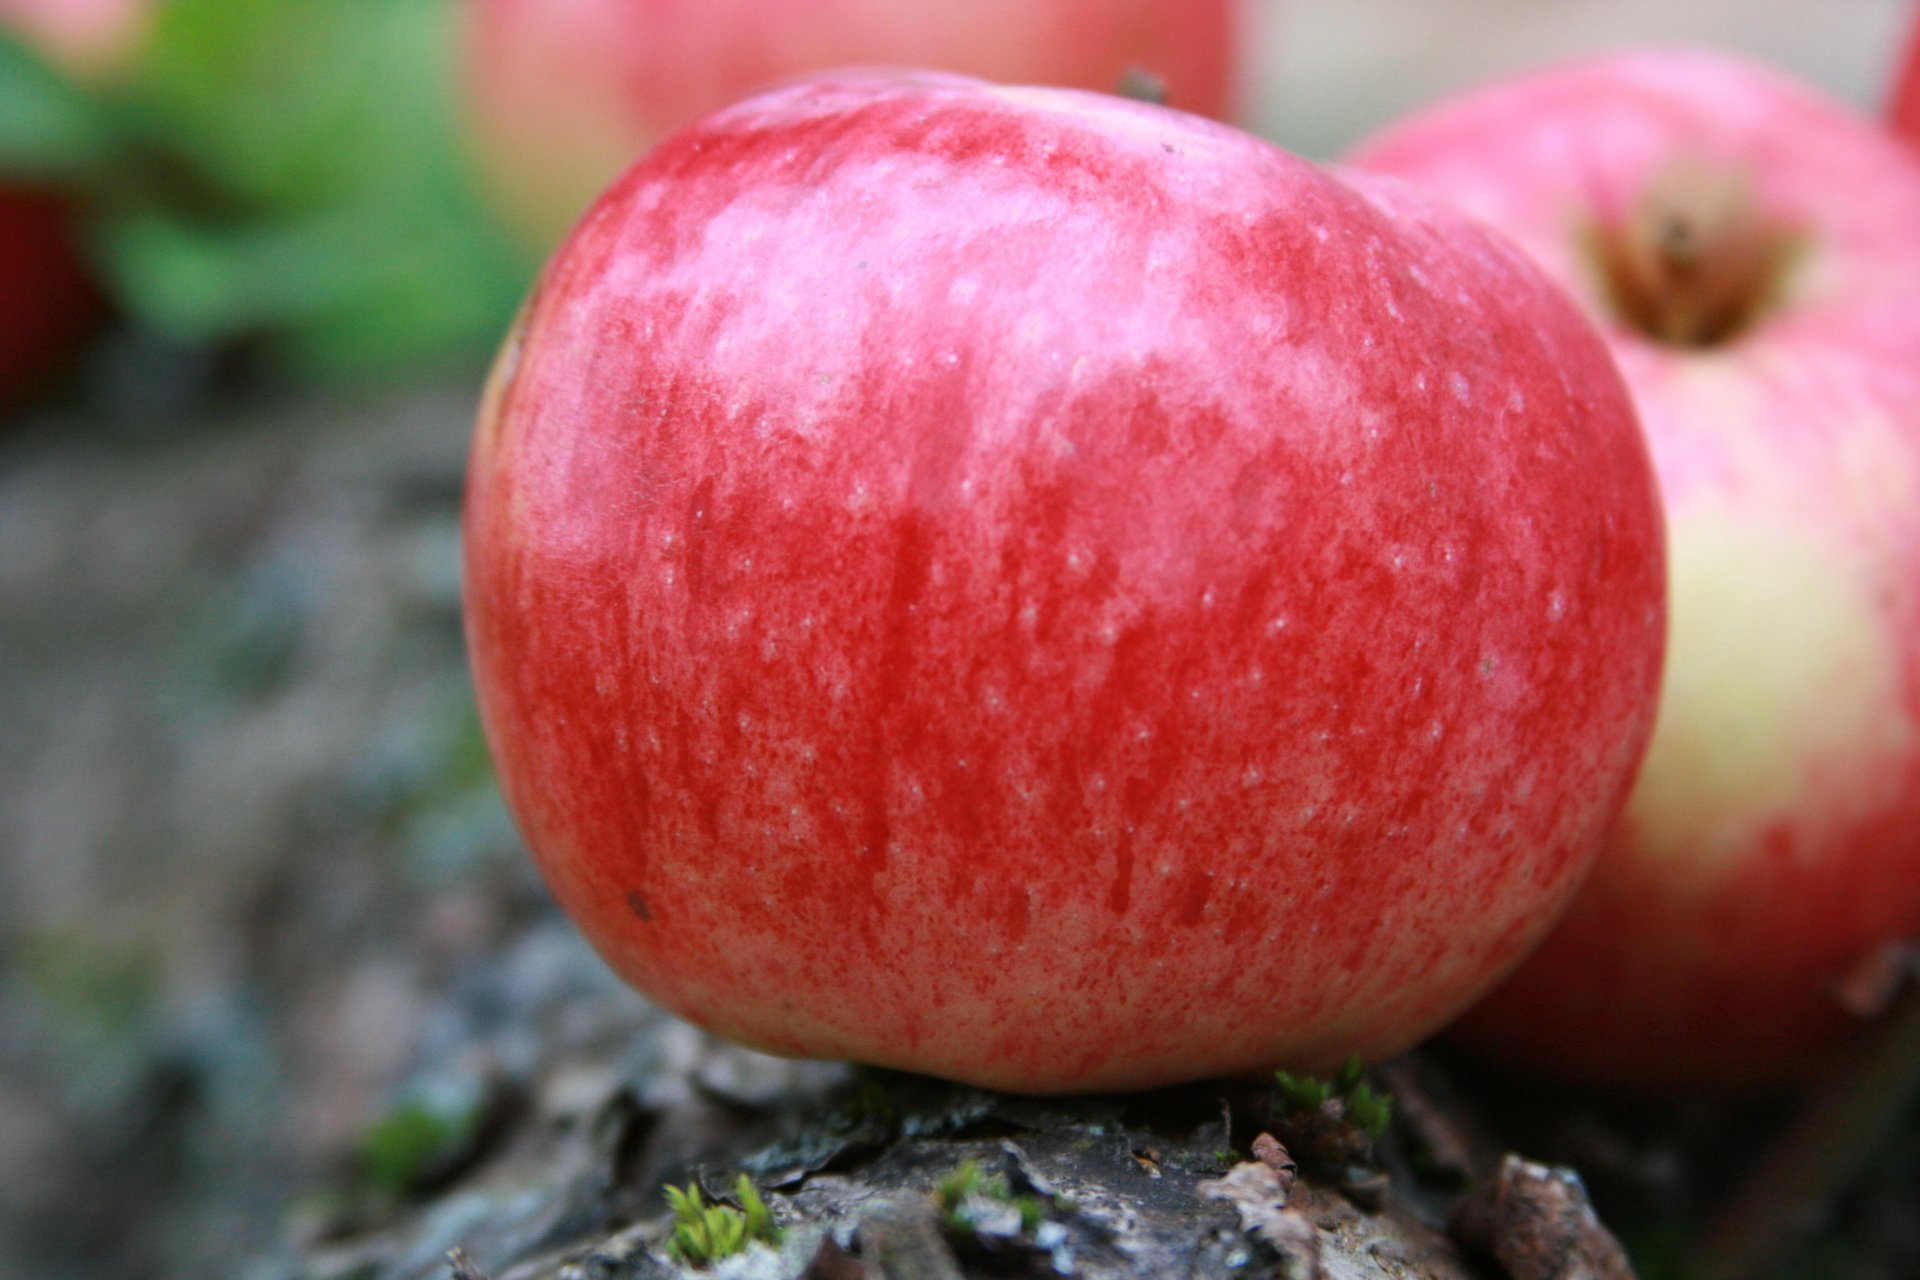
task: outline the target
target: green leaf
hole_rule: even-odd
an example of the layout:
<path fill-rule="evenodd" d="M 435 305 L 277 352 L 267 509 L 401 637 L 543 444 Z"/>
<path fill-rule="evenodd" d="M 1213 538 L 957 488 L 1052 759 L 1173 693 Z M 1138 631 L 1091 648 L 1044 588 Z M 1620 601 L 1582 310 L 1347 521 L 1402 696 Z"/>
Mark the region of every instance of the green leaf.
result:
<path fill-rule="evenodd" d="M 71 182 L 103 172 L 112 164 L 116 152 L 115 133 L 109 112 L 15 38 L 0 31 L 0 173 L 10 178 Z"/>
<path fill-rule="evenodd" d="M 397 369 L 417 361 L 478 356 L 496 343 L 526 286 L 532 268 L 474 193 L 454 114 L 451 68 L 453 10 L 447 0 L 174 0 L 159 11 L 148 52 L 128 96 L 127 119 L 138 122 L 145 186 L 122 195 L 98 222 L 95 250 L 115 294 L 138 321 L 173 340 L 194 345 L 260 337 L 260 349 L 298 372 L 331 377 Z"/>

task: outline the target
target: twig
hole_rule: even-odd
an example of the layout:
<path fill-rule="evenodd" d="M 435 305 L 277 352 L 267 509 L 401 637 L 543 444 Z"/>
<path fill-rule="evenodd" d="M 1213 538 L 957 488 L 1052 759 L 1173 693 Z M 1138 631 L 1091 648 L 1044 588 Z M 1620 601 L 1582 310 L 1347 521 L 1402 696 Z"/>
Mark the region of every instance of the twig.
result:
<path fill-rule="evenodd" d="M 451 1269 L 451 1280 L 489 1280 L 487 1274 L 474 1264 L 462 1248 L 456 1246 L 446 1251 L 446 1260 Z"/>

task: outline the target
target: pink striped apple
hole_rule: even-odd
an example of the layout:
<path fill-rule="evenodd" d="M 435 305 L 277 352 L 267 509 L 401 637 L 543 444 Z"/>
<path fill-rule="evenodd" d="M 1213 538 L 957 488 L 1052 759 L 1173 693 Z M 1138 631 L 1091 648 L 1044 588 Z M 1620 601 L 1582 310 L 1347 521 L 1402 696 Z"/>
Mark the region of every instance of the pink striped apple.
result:
<path fill-rule="evenodd" d="M 484 172 L 505 208 L 541 250 L 549 249 L 604 185 L 665 132 L 764 84 L 828 67 L 872 64 L 927 66 L 1003 81 L 1114 90 L 1131 69 L 1147 70 L 1163 80 L 1175 107 L 1222 117 L 1232 103 L 1237 0 L 666 0 L 468 0 L 465 71 L 469 114 Z"/>
<path fill-rule="evenodd" d="M 508 801 L 555 895 L 616 970 L 665 1005 L 722 1034 L 775 1053 L 847 1058 L 1028 1091 L 1129 1088 L 1285 1064 L 1311 1069 L 1400 1050 L 1455 1014 L 1534 944 L 1587 869 L 1627 790 L 1651 724 L 1664 631 L 1664 578 L 1656 484 L 1624 387 L 1593 327 L 1514 248 L 1392 181 L 1334 176 L 1222 124 L 1105 95 L 873 72 L 805 81 L 727 109 L 663 142 L 597 202 L 551 263 L 495 368 L 474 440 L 465 523 L 468 631 L 484 722 Z"/>
<path fill-rule="evenodd" d="M 1469 1020 L 1464 1035 L 1511 1060 L 1597 1080 L 1652 1085 L 1780 1081 L 1805 1073 L 1844 1040 L 1854 1025 L 1832 994 L 1850 968 L 1893 940 L 1920 933 L 1920 164 L 1876 123 L 1766 69 L 1712 54 L 1655 52 L 1603 58 L 1548 70 L 1427 110 L 1360 148 L 1357 165 L 1416 181 L 1510 234 L 1602 324 L 1644 419 L 1667 505 L 1672 579 L 1670 655 L 1657 732 L 1623 822 L 1570 916 L 1538 954 Z"/>

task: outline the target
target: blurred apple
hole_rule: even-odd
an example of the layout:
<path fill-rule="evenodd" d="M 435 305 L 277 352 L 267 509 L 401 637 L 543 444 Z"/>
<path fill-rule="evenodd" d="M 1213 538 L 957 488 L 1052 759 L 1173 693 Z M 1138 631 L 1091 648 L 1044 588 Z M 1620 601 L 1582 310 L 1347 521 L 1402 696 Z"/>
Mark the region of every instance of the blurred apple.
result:
<path fill-rule="evenodd" d="M 14 407 L 73 355 L 104 314 L 104 304 L 80 256 L 76 242 L 74 211 L 67 198 L 47 190 L 0 187 L 0 411 Z"/>
<path fill-rule="evenodd" d="M 113 148 L 96 90 L 80 83 L 76 68 L 104 69 L 107 43 L 89 43 L 88 32 L 107 40 L 104 8 L 88 3 L 59 4 L 43 0 L 0 0 L 0 267 L 0 412 L 14 408 L 72 356 L 105 315 L 104 298 L 80 250 L 80 220 L 85 194 Z"/>
<path fill-rule="evenodd" d="M 1718 55 L 1653 52 L 1568 64 L 1435 107 L 1362 146 L 1356 164 L 1417 181 L 1511 234 L 1603 324 L 1649 435 L 1668 510 L 1672 626 L 1665 691 L 1647 764 L 1609 848 L 1569 916 L 1537 954 L 1468 1020 L 1462 1034 L 1509 1060 L 1588 1079 L 1649 1085 L 1780 1081 L 1807 1073 L 1855 1026 L 1833 995 L 1852 969 L 1891 942 L 1920 932 L 1920 164 L 1878 124 L 1766 69 Z"/>
<path fill-rule="evenodd" d="M 999 81 L 1115 90 L 1131 70 L 1148 72 L 1162 84 L 1173 107 L 1221 118 L 1233 105 L 1237 0 L 761 0 L 468 0 L 465 82 L 482 168 L 508 213 L 541 250 L 551 247 L 603 186 L 666 131 L 769 81 L 825 67 L 876 64 L 927 66 Z"/>
<path fill-rule="evenodd" d="M 153 0 L 0 0 L 0 30 L 11 32 L 48 61 L 81 82 L 96 83 L 114 80 L 125 71 L 136 53 L 153 17 Z"/>
<path fill-rule="evenodd" d="M 1903 70 L 1896 84 L 1891 106 L 1891 119 L 1895 130 L 1920 145 L 1920 14 L 1917 14 L 1909 41 Z"/>

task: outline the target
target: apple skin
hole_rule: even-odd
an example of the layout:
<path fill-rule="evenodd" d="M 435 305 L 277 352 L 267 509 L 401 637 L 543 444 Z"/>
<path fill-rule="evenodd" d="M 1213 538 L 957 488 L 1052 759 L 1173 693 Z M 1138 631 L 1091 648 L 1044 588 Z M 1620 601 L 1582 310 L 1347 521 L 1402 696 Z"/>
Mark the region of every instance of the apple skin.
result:
<path fill-rule="evenodd" d="M 667 131 L 764 85 L 823 68 L 860 65 L 928 66 L 1002 82 L 1115 90 L 1129 69 L 1145 68 L 1163 79 L 1174 107 L 1222 118 L 1232 105 L 1238 0 L 914 0 L 469 0 L 466 11 L 464 74 L 468 114 L 484 178 L 514 222 L 542 253 L 551 248 L 602 188 Z"/>
<path fill-rule="evenodd" d="M 1917 13 L 1909 40 L 1903 69 L 1896 83 L 1890 107 L 1890 119 L 1894 130 L 1916 145 L 1920 145 L 1920 13 Z"/>
<path fill-rule="evenodd" d="M 848 72 L 751 98 L 667 139 L 604 194 L 552 261 L 489 380 L 472 453 L 465 523 L 467 620 L 481 713 L 507 800 L 555 896 L 615 969 L 655 1000 L 720 1034 L 773 1053 L 850 1059 L 1028 1092 L 1117 1089 L 1399 1051 L 1454 1015 L 1533 945 L 1584 874 L 1625 796 L 1651 725 L 1664 632 L 1663 544 L 1655 484 L 1626 391 L 1590 324 L 1508 244 L 1385 179 L 1342 180 L 1225 125 L 1104 95 L 920 75 Z"/>
<path fill-rule="evenodd" d="M 105 303 L 78 251 L 72 201 L 56 191 L 0 185 L 0 375 L 0 412 L 16 407 L 72 357 L 105 317 Z"/>
<path fill-rule="evenodd" d="M 1877 124 L 1763 68 L 1705 52 L 1640 52 L 1557 67 L 1436 106 L 1361 146 L 1353 163 L 1417 182 L 1513 236 L 1600 321 L 1639 406 L 1666 499 L 1673 625 L 1660 718 L 1640 782 L 1593 878 L 1545 946 L 1462 1024 L 1460 1036 L 1510 1064 L 1613 1085 L 1723 1087 L 1781 1084 L 1812 1071 L 1859 1029 L 1833 996 L 1848 971 L 1885 944 L 1920 933 L 1920 165 Z M 1599 283 L 1591 229 L 1634 203 L 1674 163 L 1746 175 L 1753 214 L 1797 242 L 1773 297 L 1748 328 L 1711 347 L 1662 344 L 1619 318 Z"/>

